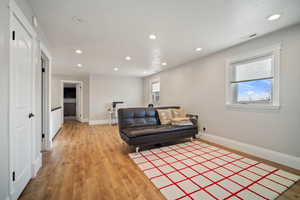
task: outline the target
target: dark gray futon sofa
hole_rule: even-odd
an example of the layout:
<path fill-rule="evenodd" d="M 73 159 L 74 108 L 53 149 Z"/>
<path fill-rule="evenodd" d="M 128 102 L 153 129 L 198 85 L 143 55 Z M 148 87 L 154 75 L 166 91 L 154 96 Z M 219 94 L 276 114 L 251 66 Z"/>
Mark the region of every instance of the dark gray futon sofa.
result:
<path fill-rule="evenodd" d="M 156 109 L 161 109 L 178 108 L 180 107 L 158 107 L 156 108 L 143 107 L 139 108 L 124 108 L 118 110 L 118 114 L 119 132 L 122 139 L 129 145 L 135 146 L 138 153 L 140 147 L 148 145 L 160 144 L 180 139 L 187 138 L 195 138 L 195 136 L 198 132 L 198 121 L 197 123 L 198 116 L 194 115 L 187 115 L 193 123 L 193 125 L 187 126 L 161 125 Z"/>

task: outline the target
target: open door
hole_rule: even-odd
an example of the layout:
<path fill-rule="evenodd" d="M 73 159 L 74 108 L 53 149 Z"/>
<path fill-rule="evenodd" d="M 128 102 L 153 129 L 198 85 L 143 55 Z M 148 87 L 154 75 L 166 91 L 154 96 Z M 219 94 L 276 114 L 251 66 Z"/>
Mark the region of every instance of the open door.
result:
<path fill-rule="evenodd" d="M 81 122 L 82 120 L 81 105 L 81 96 L 82 88 L 81 83 L 77 83 L 76 86 L 76 120 Z"/>

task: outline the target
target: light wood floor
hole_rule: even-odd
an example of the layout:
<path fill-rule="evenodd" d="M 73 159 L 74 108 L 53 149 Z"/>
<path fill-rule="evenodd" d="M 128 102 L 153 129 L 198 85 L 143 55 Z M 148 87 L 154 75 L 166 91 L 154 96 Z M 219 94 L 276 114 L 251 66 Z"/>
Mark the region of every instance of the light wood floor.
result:
<path fill-rule="evenodd" d="M 164 198 L 160 193 L 129 158 L 128 153 L 134 151 L 121 142 L 117 127 L 107 126 L 90 126 L 83 124 L 72 122 L 68 122 L 54 140 L 54 147 L 52 152 L 43 153 L 43 167 L 39 172 L 37 178 L 31 181 L 22 194 L 20 200 L 100 200 L 104 199 L 113 200 L 137 199 L 142 200 L 159 200 Z M 277 199 L 282 200 L 291 200 L 300 199 L 300 181 Z M 300 175 L 300 171 L 291 169 L 265 160 L 266 163 Z M 255 160 L 262 160 L 252 156 L 241 154 Z"/>

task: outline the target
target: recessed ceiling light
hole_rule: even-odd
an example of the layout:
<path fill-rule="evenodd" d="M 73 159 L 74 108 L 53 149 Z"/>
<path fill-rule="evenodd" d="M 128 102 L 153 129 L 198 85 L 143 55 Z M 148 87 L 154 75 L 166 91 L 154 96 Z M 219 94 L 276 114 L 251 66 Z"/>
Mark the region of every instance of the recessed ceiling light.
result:
<path fill-rule="evenodd" d="M 142 73 L 146 74 L 148 72 L 145 71 Z"/>
<path fill-rule="evenodd" d="M 82 50 L 78 49 L 74 51 L 78 54 L 82 54 L 83 53 Z"/>
<path fill-rule="evenodd" d="M 274 14 L 272 15 L 267 18 L 269 21 L 273 21 L 278 19 L 282 16 L 279 14 Z"/>
<path fill-rule="evenodd" d="M 166 62 L 162 62 L 161 64 L 162 66 L 166 66 L 168 64 Z"/>
<path fill-rule="evenodd" d="M 116 67 L 115 66 L 114 71 L 118 71 L 119 69 L 120 68 Z"/>
<path fill-rule="evenodd" d="M 149 34 L 149 39 L 154 40 L 156 39 L 156 35 L 152 34 L 150 36 Z"/>
<path fill-rule="evenodd" d="M 130 56 L 126 56 L 125 58 L 127 61 L 131 60 L 131 57 Z"/>
<path fill-rule="evenodd" d="M 194 50 L 198 52 L 202 51 L 202 48 L 199 47 Z"/>
<path fill-rule="evenodd" d="M 81 64 L 77 64 L 77 67 L 81 68 L 83 65 Z"/>

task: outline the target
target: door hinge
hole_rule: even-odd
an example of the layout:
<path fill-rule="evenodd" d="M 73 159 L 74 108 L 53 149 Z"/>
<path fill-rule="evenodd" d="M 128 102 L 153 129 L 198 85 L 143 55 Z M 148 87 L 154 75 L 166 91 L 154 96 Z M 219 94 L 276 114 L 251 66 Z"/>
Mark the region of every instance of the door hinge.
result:
<path fill-rule="evenodd" d="M 12 31 L 12 40 L 15 40 L 15 31 Z"/>
<path fill-rule="evenodd" d="M 44 73 L 45 72 L 45 68 L 42 68 L 42 72 Z"/>
<path fill-rule="evenodd" d="M 12 174 L 12 180 L 15 181 L 15 171 L 13 171 Z"/>
<path fill-rule="evenodd" d="M 45 134 L 43 132 L 42 134 L 42 139 L 46 138 L 45 137 Z"/>

